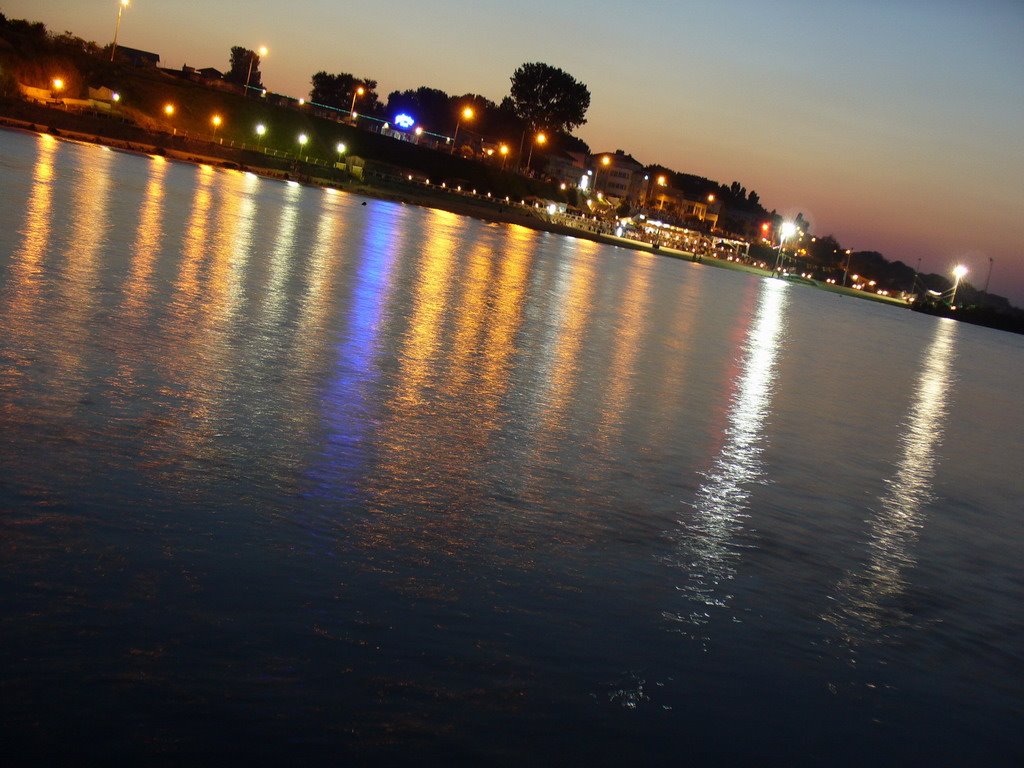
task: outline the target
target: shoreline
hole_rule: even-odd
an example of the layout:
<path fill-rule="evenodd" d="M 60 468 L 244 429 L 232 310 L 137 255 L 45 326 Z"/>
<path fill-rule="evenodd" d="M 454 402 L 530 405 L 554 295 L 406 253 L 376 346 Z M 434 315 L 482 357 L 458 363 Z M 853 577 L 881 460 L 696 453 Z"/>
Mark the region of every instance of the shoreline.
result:
<path fill-rule="evenodd" d="M 435 191 L 421 186 L 393 187 L 352 180 L 343 181 L 315 175 L 323 166 L 295 161 L 296 172 L 265 166 L 244 164 L 216 152 L 217 144 L 210 144 L 213 154 L 207 154 L 67 129 L 59 129 L 33 122 L 0 115 L 0 129 L 49 136 L 61 141 L 98 145 L 118 151 L 144 156 L 160 156 L 169 160 L 197 165 L 209 165 L 225 170 L 248 172 L 270 180 L 296 182 L 309 187 L 328 188 L 373 199 L 435 209 L 488 222 L 520 225 L 541 232 L 587 240 L 601 244 L 764 277 L 772 277 L 773 271 L 713 256 L 699 256 L 694 253 L 554 222 L 538 209 L 514 203 L 503 203 L 454 191 Z M 800 279 L 786 281 L 829 292 L 909 309 L 908 303 L 893 298 L 876 296 L 845 288 Z"/>

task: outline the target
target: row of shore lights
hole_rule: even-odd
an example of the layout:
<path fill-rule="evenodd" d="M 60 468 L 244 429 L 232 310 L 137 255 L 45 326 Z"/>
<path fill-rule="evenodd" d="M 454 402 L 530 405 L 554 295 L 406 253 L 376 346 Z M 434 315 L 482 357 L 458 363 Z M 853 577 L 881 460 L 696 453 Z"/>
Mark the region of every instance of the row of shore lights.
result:
<path fill-rule="evenodd" d="M 262 44 L 250 58 L 244 90 L 248 91 L 255 61 L 264 59 L 269 53 L 269 49 Z M 113 62 L 117 46 L 117 40 L 123 11 L 129 6 L 131 0 L 119 0 L 118 11 L 111 54 L 111 60 Z M 471 106 L 467 106 L 461 111 L 455 133 L 451 140 L 453 153 L 455 148 L 460 125 L 462 120 L 471 120 L 476 116 Z M 357 98 L 365 95 L 365 88 L 360 84 L 353 93 L 349 111 L 352 118 L 356 118 L 355 106 Z M 526 165 L 529 167 L 534 143 L 538 145 L 544 145 L 548 139 L 542 131 L 536 135 L 530 147 L 530 155 Z M 502 168 L 511 149 L 503 143 L 499 148 L 499 152 L 502 156 Z M 63 87 L 63 81 L 57 77 L 54 81 L 54 89 L 60 91 Z M 221 123 L 220 116 L 214 116 L 213 121 L 215 134 Z M 173 105 L 167 105 L 164 110 L 169 117 L 174 111 Z M 423 134 L 423 127 L 416 126 L 415 132 L 417 136 Z M 114 94 L 113 101 L 119 101 L 119 94 Z M 304 104 L 305 99 L 299 99 L 299 105 Z M 301 137 L 299 144 L 305 144 Z M 345 150 L 339 149 L 339 154 Z M 258 135 L 263 135 L 257 130 Z M 339 143 L 339 147 L 345 146 Z"/>
<path fill-rule="evenodd" d="M 223 117 L 218 114 L 214 114 L 211 118 L 211 123 L 215 137 L 217 131 L 223 123 Z M 258 142 L 262 143 L 263 138 L 267 132 L 266 124 L 258 123 L 254 130 L 258 138 Z M 171 117 L 176 113 L 176 108 L 174 104 L 169 103 L 164 106 L 163 111 L 167 117 Z M 303 149 L 310 139 L 307 133 L 300 133 L 297 137 L 297 142 Z M 347 151 L 347 145 L 342 142 L 338 142 L 336 146 L 336 151 L 341 155 Z"/>

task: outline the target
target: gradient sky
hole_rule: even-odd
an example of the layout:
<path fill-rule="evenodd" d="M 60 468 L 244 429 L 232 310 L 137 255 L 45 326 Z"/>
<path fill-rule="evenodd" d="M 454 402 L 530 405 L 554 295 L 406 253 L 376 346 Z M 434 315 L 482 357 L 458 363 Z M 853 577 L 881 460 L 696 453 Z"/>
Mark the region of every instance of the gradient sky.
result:
<path fill-rule="evenodd" d="M 877 251 L 926 271 L 947 272 L 959 261 L 970 266 L 969 282 L 983 288 L 990 258 L 995 259 L 990 289 L 1024 306 L 1024 0 L 868 0 L 864 2 L 800 1 L 706 3 L 519 0 L 514 2 L 440 0 L 346 3 L 335 0 L 245 0 L 134 0 L 122 20 L 120 43 L 160 53 L 163 66 L 214 66 L 226 70 L 231 45 L 269 46 L 262 77 L 270 90 L 306 97 L 311 74 L 321 69 L 377 79 L 382 100 L 392 90 L 428 85 L 456 94 L 475 92 L 499 102 L 508 92 L 511 72 L 524 61 L 542 61 L 564 69 L 588 86 L 593 97 L 587 123 L 576 132 L 597 152 L 622 148 L 644 163 L 656 163 L 756 190 L 767 207 L 792 216 L 802 211 L 817 235 L 833 234 L 848 248 Z M 106 44 L 112 38 L 118 0 L 0 0 L 0 11 Z"/>

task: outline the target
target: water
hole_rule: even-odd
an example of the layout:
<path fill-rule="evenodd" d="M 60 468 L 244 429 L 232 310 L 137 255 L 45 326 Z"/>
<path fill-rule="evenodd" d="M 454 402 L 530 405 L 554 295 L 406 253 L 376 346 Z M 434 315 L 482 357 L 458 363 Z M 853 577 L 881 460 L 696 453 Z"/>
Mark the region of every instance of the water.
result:
<path fill-rule="evenodd" d="M 759 278 L 453 215 L 15 133 L 0 134 L 0 735 L 15 758 L 193 763 L 240 759 L 541 763 L 1019 764 L 1023 757 L 1024 570 L 1021 566 L 1024 339 Z"/>

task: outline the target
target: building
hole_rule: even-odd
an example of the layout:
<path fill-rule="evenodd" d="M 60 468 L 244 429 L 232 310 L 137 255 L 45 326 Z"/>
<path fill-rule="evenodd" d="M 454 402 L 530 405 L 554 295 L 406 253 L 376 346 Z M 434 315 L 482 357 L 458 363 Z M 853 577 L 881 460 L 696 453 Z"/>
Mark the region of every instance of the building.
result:
<path fill-rule="evenodd" d="M 590 156 L 590 175 L 593 180 L 591 184 L 593 189 L 609 197 L 628 200 L 634 203 L 639 200 L 643 190 L 645 178 L 644 166 L 620 148 L 611 153 L 599 153 Z"/>
<path fill-rule="evenodd" d="M 115 54 L 117 61 L 137 67 L 158 67 L 160 59 L 159 54 L 119 45 L 117 46 Z"/>
<path fill-rule="evenodd" d="M 556 151 L 549 153 L 545 170 L 547 176 L 559 183 L 571 188 L 580 186 L 582 178 L 586 176 L 588 156 L 584 152 L 570 152 Z"/>
<path fill-rule="evenodd" d="M 717 228 L 722 204 L 712 195 L 700 198 L 669 186 L 665 175 L 651 175 L 645 187 L 643 198 L 643 208 L 653 214 L 659 213 L 680 223 L 695 226 L 702 224 L 707 228 L 712 229 Z"/>

